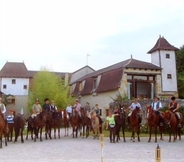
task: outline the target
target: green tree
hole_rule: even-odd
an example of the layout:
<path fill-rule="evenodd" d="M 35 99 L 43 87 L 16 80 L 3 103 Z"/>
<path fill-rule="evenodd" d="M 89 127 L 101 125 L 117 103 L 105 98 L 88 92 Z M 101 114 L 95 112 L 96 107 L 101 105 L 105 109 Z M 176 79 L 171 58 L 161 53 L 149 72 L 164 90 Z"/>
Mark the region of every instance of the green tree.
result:
<path fill-rule="evenodd" d="M 184 44 L 176 53 L 176 62 L 177 74 L 178 90 L 179 96 L 180 98 L 184 98 Z"/>
<path fill-rule="evenodd" d="M 52 100 L 54 100 L 55 104 L 58 108 L 66 108 L 68 102 L 73 102 L 72 99 L 67 96 L 68 92 L 68 88 L 64 86 L 64 80 L 61 79 L 61 77 L 47 70 L 41 70 L 35 75 L 33 79 L 33 83 L 30 90 L 28 106 L 30 111 L 32 107 L 32 106 L 35 102 L 35 99 L 39 99 L 41 105 L 45 104 L 44 103 L 44 99 L 47 98 L 49 98 L 50 102 Z"/>

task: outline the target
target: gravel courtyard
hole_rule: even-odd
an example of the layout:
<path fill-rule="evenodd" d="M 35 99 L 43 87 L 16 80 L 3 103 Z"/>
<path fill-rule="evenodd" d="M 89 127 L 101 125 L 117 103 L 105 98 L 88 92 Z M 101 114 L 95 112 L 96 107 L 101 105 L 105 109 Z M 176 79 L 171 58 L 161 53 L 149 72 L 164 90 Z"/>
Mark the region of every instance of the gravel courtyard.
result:
<path fill-rule="evenodd" d="M 17 143 L 9 142 L 6 148 L 3 141 L 3 147 L 0 151 L 0 161 L 5 162 L 101 162 L 101 156 L 104 162 L 142 162 L 155 162 L 155 150 L 158 143 L 161 148 L 161 162 L 184 162 L 184 156 L 183 158 L 184 148 L 184 135 L 181 141 L 172 142 L 168 143 L 168 137 L 164 137 L 164 141 L 159 141 L 156 143 L 154 143 L 153 138 L 151 143 L 147 143 L 148 137 L 141 138 L 141 142 L 132 142 L 129 137 L 126 138 L 126 142 L 121 141 L 118 143 L 110 143 L 108 138 L 104 138 L 104 147 L 102 152 L 101 148 L 101 144 L 100 140 L 94 140 L 91 136 L 87 138 L 78 137 L 73 139 L 72 136 L 66 137 L 63 136 L 65 130 L 61 130 L 62 138 L 58 139 L 45 140 L 44 137 L 42 143 L 38 140 L 34 143 L 30 138 L 22 144 L 20 141 L 20 136 Z"/>

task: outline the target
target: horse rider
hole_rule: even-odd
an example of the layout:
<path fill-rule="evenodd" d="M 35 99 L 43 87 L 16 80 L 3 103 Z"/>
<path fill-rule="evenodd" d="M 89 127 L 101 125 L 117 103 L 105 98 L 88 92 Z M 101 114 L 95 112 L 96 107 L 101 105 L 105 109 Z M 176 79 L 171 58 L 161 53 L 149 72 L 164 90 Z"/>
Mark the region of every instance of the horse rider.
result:
<path fill-rule="evenodd" d="M 31 116 L 33 120 L 42 110 L 42 108 L 40 104 L 39 105 L 39 101 L 37 98 L 35 101 L 35 104 L 33 104 L 32 109 L 33 114 Z"/>
<path fill-rule="evenodd" d="M 0 96 L 0 110 L 2 114 L 3 119 L 5 119 L 6 108 L 4 104 L 2 102 L 2 98 Z"/>
<path fill-rule="evenodd" d="M 140 103 L 139 103 L 137 98 L 136 97 L 129 107 L 130 111 L 130 113 L 128 115 L 128 123 L 130 123 L 130 117 L 134 109 L 137 108 L 141 109 L 141 107 Z"/>
<path fill-rule="evenodd" d="M 162 126 L 163 126 L 163 119 L 161 115 L 160 111 L 162 108 L 162 103 L 160 102 L 158 97 L 154 97 L 154 100 L 151 104 L 151 106 L 152 108 L 159 117 L 159 125 Z"/>
<path fill-rule="evenodd" d="M 69 116 L 69 118 L 71 118 L 72 112 L 72 107 L 71 103 L 68 103 L 68 106 L 66 107 L 66 111 Z"/>
<path fill-rule="evenodd" d="M 55 105 L 53 100 L 52 99 L 50 107 L 50 111 L 52 114 L 53 119 L 56 119 L 56 115 L 55 114 L 57 111 L 57 106 Z"/>
<path fill-rule="evenodd" d="M 49 99 L 47 98 L 45 98 L 44 103 L 42 107 L 42 111 L 50 112 L 50 108 Z"/>
<path fill-rule="evenodd" d="M 86 102 L 86 103 L 84 107 L 84 111 L 88 114 L 87 115 L 90 119 L 90 114 L 89 113 L 91 112 L 91 108 L 90 107 L 89 102 Z"/>
<path fill-rule="evenodd" d="M 178 128 L 179 127 L 181 127 L 180 120 L 181 118 L 179 112 L 178 113 L 179 107 L 179 103 L 176 102 L 176 99 L 173 95 L 171 98 L 171 101 L 168 106 L 168 109 L 175 114 L 177 121 Z"/>
<path fill-rule="evenodd" d="M 111 109 L 110 111 L 109 109 L 108 114 L 108 116 L 106 118 L 106 129 L 108 129 L 110 133 L 109 135 L 110 143 L 113 143 L 111 142 L 115 143 L 115 138 L 116 132 L 115 121 L 114 116 L 120 115 L 117 113 L 118 114 L 113 114 Z"/>
<path fill-rule="evenodd" d="M 9 123 L 13 124 L 14 122 L 14 116 L 15 112 L 12 108 L 11 110 L 10 108 L 9 113 L 6 117 L 7 124 L 8 123 Z"/>
<path fill-rule="evenodd" d="M 78 99 L 76 99 L 75 102 L 74 107 L 73 105 L 74 110 L 78 112 L 79 117 L 81 118 L 81 110 L 80 112 L 81 108 L 81 105 Z"/>
<path fill-rule="evenodd" d="M 99 105 L 97 104 L 95 104 L 95 107 L 93 109 L 94 112 L 96 112 L 96 114 L 99 119 L 99 123 L 102 124 L 103 122 L 103 121 L 100 115 L 101 115 L 100 112 Z"/>

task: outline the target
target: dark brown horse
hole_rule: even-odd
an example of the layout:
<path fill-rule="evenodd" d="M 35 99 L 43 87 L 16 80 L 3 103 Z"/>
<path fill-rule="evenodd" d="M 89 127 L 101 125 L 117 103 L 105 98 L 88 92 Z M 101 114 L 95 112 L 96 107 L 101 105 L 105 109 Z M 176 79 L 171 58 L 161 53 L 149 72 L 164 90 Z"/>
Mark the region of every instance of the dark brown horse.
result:
<path fill-rule="evenodd" d="M 61 111 L 62 117 L 62 121 L 65 131 L 65 136 L 64 134 L 65 138 L 67 136 L 69 136 L 69 130 L 70 122 L 70 118 L 66 110 L 66 109 L 62 110 Z"/>
<path fill-rule="evenodd" d="M 89 135 L 89 133 L 92 127 L 91 122 L 91 120 L 88 115 L 89 112 L 86 112 L 84 108 L 81 108 L 81 124 L 82 132 L 82 136 L 83 138 L 86 134 L 86 139 Z"/>
<path fill-rule="evenodd" d="M 80 117 L 78 112 L 74 109 L 73 110 L 72 116 L 71 119 L 71 123 L 72 129 L 73 133 L 72 131 L 73 137 L 73 138 L 76 137 L 77 139 L 79 128 L 80 130 Z"/>
<path fill-rule="evenodd" d="M 154 128 L 155 140 L 156 143 L 157 141 L 157 129 L 159 126 L 160 134 L 160 140 L 163 140 L 163 136 L 162 136 L 164 129 L 164 125 L 162 126 L 160 126 L 159 119 L 160 118 L 159 114 L 156 114 L 156 113 L 151 106 L 152 105 L 148 105 L 146 106 L 147 114 L 147 118 L 149 133 L 149 137 L 148 142 L 152 141 L 151 140 L 152 128 Z M 165 114 L 163 112 L 159 112 L 162 114 L 160 115 L 164 114 L 163 115 Z"/>
<path fill-rule="evenodd" d="M 138 138 L 139 143 L 140 141 L 140 125 L 141 121 L 140 108 L 136 107 L 132 112 L 132 113 L 130 117 L 130 125 L 132 132 L 131 138 L 133 141 L 134 143 L 135 141 L 135 131 L 136 131 Z"/>
<path fill-rule="evenodd" d="M 33 123 L 34 127 L 34 142 L 36 142 L 36 138 L 38 137 L 38 133 L 40 133 L 40 141 L 42 141 L 42 130 L 45 125 L 45 124 L 47 117 L 47 112 L 43 111 L 42 112 L 38 114 L 35 118 Z"/>
<path fill-rule="evenodd" d="M 19 114 L 17 114 L 16 116 L 15 114 L 14 121 L 14 125 L 15 137 L 14 142 L 17 142 L 17 140 L 20 134 L 21 138 L 21 142 L 24 143 L 23 134 L 25 124 L 25 120 L 23 115 Z"/>
<path fill-rule="evenodd" d="M 116 113 L 120 114 L 114 117 L 115 118 L 115 122 L 116 124 L 115 123 L 116 129 L 116 141 L 117 143 L 120 139 L 120 130 L 122 130 L 122 133 L 124 142 L 126 142 L 125 137 L 125 124 L 126 118 L 124 108 L 120 105 L 118 109 L 118 112 Z"/>
<path fill-rule="evenodd" d="M 26 118 L 27 126 L 27 131 L 26 140 L 28 140 L 28 135 L 30 131 L 31 133 L 31 139 L 33 140 L 34 126 L 33 120 L 31 116 L 27 119 Z"/>
<path fill-rule="evenodd" d="M 50 139 L 52 139 L 51 133 L 53 124 L 53 114 L 50 112 L 44 111 L 45 115 L 46 114 L 45 129 L 45 139 L 48 139 L 47 135 L 48 136 L 49 136 Z"/>
<path fill-rule="evenodd" d="M 7 146 L 7 136 L 6 138 L 7 133 L 6 128 L 6 123 L 4 119 L 3 115 L 0 110 L 0 148 L 2 148 L 2 139 L 4 134 L 5 140 L 5 146 Z"/>
<path fill-rule="evenodd" d="M 54 137 L 56 140 L 56 129 L 58 132 L 58 138 L 60 139 L 61 138 L 60 134 L 60 130 L 62 123 L 62 116 L 61 111 L 57 111 L 59 112 L 53 112 L 52 115 L 53 120 L 52 125 L 53 130 L 54 128 Z"/>
<path fill-rule="evenodd" d="M 173 132 L 173 142 L 176 141 L 177 137 L 177 135 L 179 136 L 179 140 L 181 140 L 181 127 L 178 127 L 178 122 L 176 116 L 172 111 L 168 110 L 165 111 L 164 120 L 168 127 L 169 135 L 169 142 L 171 142 L 171 136 Z M 183 118 L 181 115 L 181 114 L 180 112 L 180 116 Z"/>

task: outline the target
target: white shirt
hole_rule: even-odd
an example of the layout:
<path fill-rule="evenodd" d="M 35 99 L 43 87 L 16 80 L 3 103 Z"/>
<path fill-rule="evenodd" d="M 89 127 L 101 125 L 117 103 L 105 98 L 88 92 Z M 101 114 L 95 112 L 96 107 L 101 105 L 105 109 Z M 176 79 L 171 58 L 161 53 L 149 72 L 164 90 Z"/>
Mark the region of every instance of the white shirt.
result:
<path fill-rule="evenodd" d="M 139 107 L 141 110 L 141 106 L 140 103 L 135 103 L 133 102 L 130 106 L 130 110 L 132 111 L 137 107 Z"/>
<path fill-rule="evenodd" d="M 157 110 L 158 108 L 162 108 L 162 106 L 161 102 L 157 101 L 158 102 L 153 102 L 151 105 L 153 109 L 153 110 Z M 159 104 L 159 105 L 158 106 L 158 104 Z"/>

